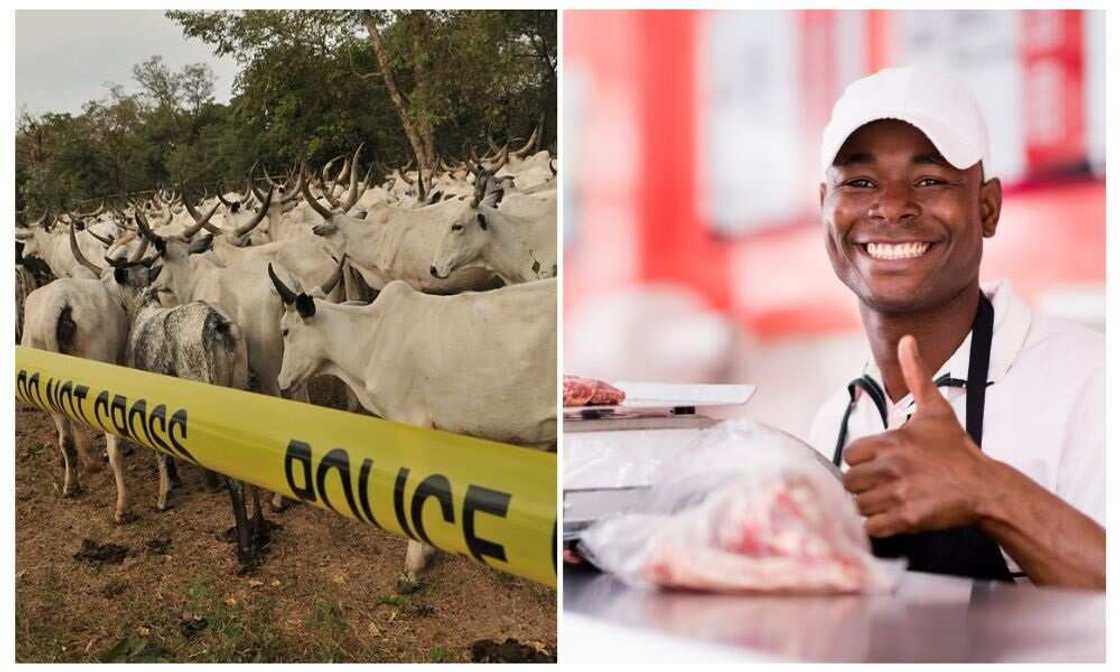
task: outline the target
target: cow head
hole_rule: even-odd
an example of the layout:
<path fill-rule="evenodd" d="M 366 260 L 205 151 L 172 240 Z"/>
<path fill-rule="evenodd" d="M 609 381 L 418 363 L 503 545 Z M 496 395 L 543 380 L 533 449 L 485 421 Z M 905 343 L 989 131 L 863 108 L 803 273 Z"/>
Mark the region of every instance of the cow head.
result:
<path fill-rule="evenodd" d="M 310 293 L 303 292 L 297 281 L 293 282 L 299 291 L 293 290 L 280 279 L 270 263 L 267 271 L 285 309 L 280 324 L 281 333 L 284 343 L 284 351 L 281 369 L 277 382 L 281 390 L 287 390 L 306 381 L 318 372 L 323 363 L 321 342 L 325 335 L 324 330 L 316 325 L 316 302 L 326 302 L 328 296 L 339 283 L 343 275 L 346 258 L 344 254 L 335 273 L 319 287 L 312 289 Z"/>
<path fill-rule="evenodd" d="M 439 279 L 446 279 L 457 269 L 465 267 L 479 259 L 493 235 L 490 221 L 504 194 L 503 182 L 486 171 L 480 171 L 476 182 L 474 198 L 452 218 L 438 247 L 432 264 L 429 269 L 432 276 Z"/>
<path fill-rule="evenodd" d="M 24 227 L 16 226 L 16 240 L 23 244 L 22 255 L 28 257 L 34 257 L 42 259 L 51 242 L 52 237 L 46 224 L 49 218 L 48 212 L 44 212 L 43 216 Z"/>

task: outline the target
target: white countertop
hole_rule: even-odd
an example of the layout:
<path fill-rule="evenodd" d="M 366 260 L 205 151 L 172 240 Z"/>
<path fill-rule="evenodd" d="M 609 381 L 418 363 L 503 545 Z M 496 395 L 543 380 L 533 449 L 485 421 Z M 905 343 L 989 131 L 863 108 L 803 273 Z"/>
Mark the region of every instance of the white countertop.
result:
<path fill-rule="evenodd" d="M 759 660 L 779 659 L 862 662 L 1103 662 L 1105 654 L 1105 594 L 994 583 L 908 572 L 895 594 L 862 596 L 796 596 L 718 595 L 633 589 L 611 576 L 583 568 L 565 566 L 563 595 L 565 614 L 560 638 L 564 661 L 641 662 Z"/>

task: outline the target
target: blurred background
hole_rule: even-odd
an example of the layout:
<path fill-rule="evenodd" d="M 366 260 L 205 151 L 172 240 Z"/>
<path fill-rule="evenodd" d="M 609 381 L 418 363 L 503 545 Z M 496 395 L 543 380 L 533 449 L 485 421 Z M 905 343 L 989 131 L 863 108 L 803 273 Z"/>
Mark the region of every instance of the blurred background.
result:
<path fill-rule="evenodd" d="M 564 270 L 565 372 L 617 381 L 748 382 L 760 388 L 743 413 L 805 437 L 818 404 L 860 372 L 867 353 L 855 299 L 833 274 L 824 247 L 818 208 L 816 159 L 820 134 L 842 89 L 857 78 L 892 65 L 925 64 L 948 68 L 972 86 L 990 129 L 994 173 L 1003 181 L 1004 205 L 998 234 L 985 242 L 981 282 L 1006 278 L 1036 309 L 1105 330 L 1104 13 L 1097 11 L 876 11 L 564 12 L 565 266 Z"/>

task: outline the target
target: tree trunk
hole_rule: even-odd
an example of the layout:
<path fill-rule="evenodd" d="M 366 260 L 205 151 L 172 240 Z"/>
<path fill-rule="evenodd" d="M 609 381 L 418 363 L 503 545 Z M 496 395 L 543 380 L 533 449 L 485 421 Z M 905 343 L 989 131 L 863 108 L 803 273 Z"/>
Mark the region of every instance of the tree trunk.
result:
<path fill-rule="evenodd" d="M 422 168 L 430 166 L 432 158 L 429 156 L 430 138 L 426 144 L 424 130 L 414 123 L 411 117 L 408 103 L 400 92 L 392 75 L 390 62 L 381 40 L 376 20 L 371 14 L 363 14 L 362 19 L 363 23 L 367 30 L 370 43 L 376 57 L 388 91 L 399 116 L 407 138 L 416 158 L 418 167 Z M 427 135 L 431 135 L 431 130 L 427 128 Z"/>

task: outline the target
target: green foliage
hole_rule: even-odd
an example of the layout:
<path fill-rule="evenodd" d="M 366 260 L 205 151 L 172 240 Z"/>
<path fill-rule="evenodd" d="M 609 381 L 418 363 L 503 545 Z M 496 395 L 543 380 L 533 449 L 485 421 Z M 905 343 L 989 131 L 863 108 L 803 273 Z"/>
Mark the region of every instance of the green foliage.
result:
<path fill-rule="evenodd" d="M 211 44 L 217 55 L 230 55 L 241 65 L 228 106 L 213 101 L 214 76 L 207 66 L 197 63 L 172 72 L 157 54 L 132 68 L 139 92 L 130 96 L 113 86 L 105 99 L 88 102 L 81 114 L 22 115 L 17 128 L 16 153 L 17 209 L 35 219 L 44 208 L 89 207 L 88 199 L 186 183 L 196 190 L 240 183 L 255 160 L 276 175 L 304 158 L 315 168 L 364 141 L 366 158 L 390 165 L 404 163 L 412 154 L 403 126 L 405 116 L 437 155 L 461 158 L 468 144 L 485 150 L 488 136 L 498 142 L 524 140 L 543 115 L 545 122 L 543 147 L 555 144 L 556 74 L 556 12 L 549 10 L 487 11 L 335 11 L 255 10 L 251 11 L 169 11 L 167 16 L 181 25 L 185 36 Z M 365 20 L 374 19 L 390 62 L 390 73 L 406 102 L 403 112 L 394 105 L 372 48 Z"/>

